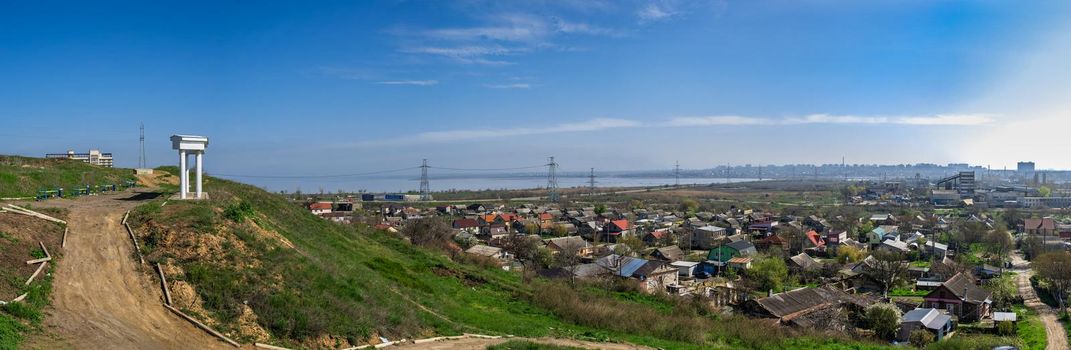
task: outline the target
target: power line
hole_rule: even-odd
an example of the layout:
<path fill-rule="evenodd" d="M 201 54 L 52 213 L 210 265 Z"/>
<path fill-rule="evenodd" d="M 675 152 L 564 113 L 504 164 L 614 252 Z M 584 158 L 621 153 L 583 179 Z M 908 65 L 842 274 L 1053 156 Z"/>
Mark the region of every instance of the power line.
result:
<path fill-rule="evenodd" d="M 591 168 L 591 171 L 589 177 L 589 194 L 590 196 L 594 196 L 596 192 L 595 184 L 596 184 L 594 169 L 595 168 Z"/>
<path fill-rule="evenodd" d="M 398 172 L 422 168 L 419 166 L 411 167 L 362 173 L 361 173 L 326 175 L 253 175 L 231 174 L 214 174 L 212 175 L 223 177 L 261 178 L 299 179 L 308 178 L 331 178 L 354 177 L 381 174 Z"/>
<path fill-rule="evenodd" d="M 464 171 L 495 171 L 518 170 L 533 169 L 545 167 L 547 165 L 532 165 L 534 166 L 529 166 L 506 168 L 455 168 L 447 167 L 429 166 L 429 168 L 439 169 L 443 170 Z"/>
<path fill-rule="evenodd" d="M 558 191 L 558 184 L 556 171 L 558 166 L 553 156 L 549 157 L 549 163 L 545 165 L 548 167 L 548 182 L 547 186 L 548 190 L 548 200 L 552 202 L 557 202 L 560 198 Z"/>
<path fill-rule="evenodd" d="M 147 160 L 145 152 L 145 147 L 144 140 L 145 142 L 144 131 L 144 124 L 140 122 L 139 127 L 139 137 L 140 147 L 139 164 L 139 168 L 147 168 L 146 163 L 147 165 Z"/>
<path fill-rule="evenodd" d="M 675 172 L 674 170 L 675 176 L 675 186 L 679 187 L 680 185 L 680 168 L 679 161 L 676 161 L 675 164 Z"/>
<path fill-rule="evenodd" d="M 431 199 L 429 186 L 428 175 L 428 170 L 427 159 L 423 159 L 421 168 L 420 196 L 422 201 L 427 201 Z"/>

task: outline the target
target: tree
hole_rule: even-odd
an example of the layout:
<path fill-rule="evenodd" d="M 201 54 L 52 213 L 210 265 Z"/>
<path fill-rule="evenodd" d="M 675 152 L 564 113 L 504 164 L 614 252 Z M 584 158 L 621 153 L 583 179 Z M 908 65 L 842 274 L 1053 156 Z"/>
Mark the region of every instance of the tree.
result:
<path fill-rule="evenodd" d="M 694 199 L 688 198 L 684 198 L 686 199 L 681 200 L 681 209 L 687 213 L 688 217 L 692 217 L 698 211 L 699 205 L 698 201 Z"/>
<path fill-rule="evenodd" d="M 868 329 L 873 330 L 877 336 L 883 339 L 890 339 L 895 336 L 896 332 L 899 327 L 901 317 L 900 310 L 894 305 L 886 303 L 881 303 L 872 305 L 866 309 L 865 318 Z"/>
<path fill-rule="evenodd" d="M 565 242 L 553 256 L 553 264 L 557 267 L 569 272 L 569 281 L 570 285 L 575 287 L 575 277 L 577 269 L 581 261 L 580 251 L 582 248 L 581 244 L 572 242 Z"/>
<path fill-rule="evenodd" d="M 601 216 L 602 214 L 606 212 L 607 208 L 605 205 L 606 204 L 599 203 L 601 204 L 596 205 L 594 209 L 594 211 L 597 215 Z"/>
<path fill-rule="evenodd" d="M 417 245 L 441 249 L 449 251 L 454 250 L 451 244 L 451 240 L 453 232 L 449 224 L 438 218 L 432 217 L 428 217 L 412 221 L 404 227 L 401 232 L 406 238 L 407 236 L 412 244 Z"/>
<path fill-rule="evenodd" d="M 860 261 L 865 257 L 865 253 L 857 247 L 848 245 L 844 245 L 837 248 L 836 260 L 840 263 L 844 264 L 849 263 L 854 263 Z"/>
<path fill-rule="evenodd" d="M 751 269 L 747 272 L 749 276 L 754 278 L 760 288 L 767 291 L 771 290 L 776 291 L 782 290 L 788 277 L 788 267 L 782 259 L 773 257 L 764 257 L 753 263 Z"/>
<path fill-rule="evenodd" d="M 875 229 L 875 226 L 872 221 L 868 220 L 866 220 L 859 226 L 858 235 L 861 237 L 866 237 L 867 234 Z M 879 243 L 877 242 L 871 242 L 867 241 L 870 243 Z"/>
<path fill-rule="evenodd" d="M 619 238 L 618 243 L 628 248 L 628 255 L 638 255 L 647 247 L 643 240 L 634 235 L 629 235 L 624 237 Z"/>
<path fill-rule="evenodd" d="M 514 234 L 508 236 L 502 244 L 502 248 L 512 256 L 523 267 L 522 277 L 525 282 L 529 282 L 532 268 L 536 266 L 538 262 L 543 260 L 539 248 L 538 239 L 532 239 L 536 236 L 524 235 L 518 235 Z"/>
<path fill-rule="evenodd" d="M 998 225 L 986 235 L 984 240 L 986 245 L 987 251 L 996 256 L 1000 266 L 1003 270 L 1004 263 L 1014 244 L 1011 236 L 1006 229 Z"/>
<path fill-rule="evenodd" d="M 802 230 L 789 225 L 784 225 L 779 231 L 778 236 L 787 242 L 788 250 L 789 255 L 796 255 L 803 251 L 805 236 Z"/>
<path fill-rule="evenodd" d="M 1019 298 L 1019 294 L 1017 289 L 1017 285 L 1013 277 L 1009 276 L 1000 276 L 1002 277 L 993 278 L 987 281 L 982 287 L 991 292 L 995 309 L 1009 309 Z"/>
<path fill-rule="evenodd" d="M 1048 282 L 1050 287 L 1050 293 L 1055 296 L 1060 306 L 1059 310 L 1064 310 L 1066 292 L 1071 286 L 1071 255 L 1066 252 L 1060 251 L 1058 252 L 1051 252 L 1042 254 L 1035 259 L 1032 264 L 1038 276 Z"/>
<path fill-rule="evenodd" d="M 927 330 L 923 329 L 916 329 L 909 334 L 909 340 L 910 344 L 920 349 L 924 348 L 935 340 L 934 334 Z"/>
<path fill-rule="evenodd" d="M 904 255 L 887 249 L 879 249 L 872 254 L 873 259 L 868 260 L 863 263 L 867 264 L 864 273 L 882 286 L 883 290 L 883 295 L 887 295 L 888 291 L 902 280 L 908 268 L 908 264 L 904 261 Z"/>
<path fill-rule="evenodd" d="M 1040 186 L 1038 189 L 1039 195 L 1042 197 L 1050 197 L 1052 194 L 1052 189 L 1046 186 Z"/>

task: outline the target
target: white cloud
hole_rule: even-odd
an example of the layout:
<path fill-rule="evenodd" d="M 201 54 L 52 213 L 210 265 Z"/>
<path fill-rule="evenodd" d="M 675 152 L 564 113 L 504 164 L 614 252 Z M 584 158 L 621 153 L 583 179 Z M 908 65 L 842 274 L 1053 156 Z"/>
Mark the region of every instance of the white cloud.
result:
<path fill-rule="evenodd" d="M 503 56 L 528 51 L 528 49 L 522 48 L 509 48 L 501 46 L 486 46 L 468 45 L 470 46 L 446 47 L 417 47 L 404 49 L 403 52 L 428 54 L 440 56 L 452 59 L 461 63 L 489 65 L 508 65 L 513 62 L 486 58 L 492 56 Z"/>
<path fill-rule="evenodd" d="M 387 140 L 374 140 L 359 144 L 364 146 L 387 145 L 401 145 L 415 143 L 437 143 L 531 135 L 599 131 L 611 129 L 654 128 L 681 128 L 711 126 L 763 126 L 775 128 L 793 125 L 809 124 L 905 125 L 918 127 L 937 126 L 977 126 L 990 124 L 993 120 L 987 115 L 971 114 L 892 117 L 815 114 L 800 118 L 769 118 L 726 115 L 718 116 L 676 117 L 661 121 L 651 122 L 643 122 L 635 120 L 611 118 L 598 118 L 576 123 L 564 123 L 543 127 L 527 127 L 492 129 L 461 129 L 423 132 L 411 137 Z"/>
<path fill-rule="evenodd" d="M 678 14 L 675 10 L 666 4 L 662 3 L 650 3 L 638 9 L 637 15 L 642 22 L 650 22 L 663 20 L 674 16 Z"/>
<path fill-rule="evenodd" d="M 931 125 L 935 126 L 942 125 L 969 126 L 991 124 L 994 120 L 992 116 L 985 114 L 942 114 L 923 116 L 868 116 L 846 115 L 813 114 L 800 118 L 788 118 L 783 121 L 788 124 L 885 124 L 908 125 Z"/>
<path fill-rule="evenodd" d="M 436 85 L 440 82 L 436 80 L 395 80 L 393 81 L 382 81 L 376 82 L 376 84 L 389 85 L 403 85 L 426 86 L 431 86 Z"/>
<path fill-rule="evenodd" d="M 748 117 L 738 116 L 703 116 L 699 117 L 678 117 L 670 119 L 665 125 L 673 127 L 698 126 L 736 125 L 757 125 L 770 124 L 773 122 L 768 119 Z"/>
<path fill-rule="evenodd" d="M 531 88 L 531 85 L 527 83 L 511 83 L 509 84 L 492 84 L 484 85 L 485 87 L 495 89 L 527 89 Z"/>

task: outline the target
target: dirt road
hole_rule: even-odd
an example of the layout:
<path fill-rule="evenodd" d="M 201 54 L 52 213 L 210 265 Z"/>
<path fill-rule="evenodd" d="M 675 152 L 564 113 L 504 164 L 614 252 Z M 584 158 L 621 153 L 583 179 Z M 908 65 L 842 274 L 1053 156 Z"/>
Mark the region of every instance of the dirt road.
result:
<path fill-rule="evenodd" d="M 1013 271 L 1018 272 L 1017 281 L 1020 295 L 1022 296 L 1026 305 L 1036 311 L 1046 330 L 1047 336 L 1047 345 L 1046 350 L 1068 350 L 1069 348 L 1067 336 L 1063 327 L 1057 317 L 1057 311 L 1048 305 L 1041 302 L 1031 285 L 1029 279 L 1033 275 L 1033 271 L 1030 267 L 1030 263 L 1024 259 L 1019 251 L 1014 251 L 1012 257 Z"/>
<path fill-rule="evenodd" d="M 58 263 L 53 280 L 52 304 L 45 321 L 45 335 L 29 340 L 29 348 L 121 349 L 233 349 L 171 313 L 162 306 L 158 282 L 141 273 L 150 266 L 140 266 L 133 257 L 132 243 L 120 222 L 125 212 L 144 202 L 129 191 L 114 194 L 83 197 L 72 200 L 56 200 L 33 204 L 37 206 L 61 207 L 69 209 L 68 226 L 70 230 L 63 258 Z"/>

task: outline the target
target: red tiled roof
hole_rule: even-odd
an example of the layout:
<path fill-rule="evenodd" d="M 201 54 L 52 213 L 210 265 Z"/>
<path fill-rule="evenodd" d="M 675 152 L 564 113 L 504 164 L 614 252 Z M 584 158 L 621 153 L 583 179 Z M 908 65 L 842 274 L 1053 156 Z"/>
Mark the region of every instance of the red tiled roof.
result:
<path fill-rule="evenodd" d="M 553 215 L 552 215 L 548 213 L 542 213 L 538 216 L 540 220 L 549 220 L 553 219 Z"/>
<path fill-rule="evenodd" d="M 626 220 L 613 220 L 612 223 L 613 224 L 622 230 L 628 230 L 629 228 L 629 222 Z"/>
<path fill-rule="evenodd" d="M 331 203 L 327 203 L 317 202 L 318 203 L 313 203 L 309 205 L 309 209 L 312 210 L 332 209 L 332 207 Z"/>
<path fill-rule="evenodd" d="M 811 230 L 806 233 L 806 234 L 808 238 L 815 247 L 821 247 L 825 246 L 825 242 L 817 232 L 813 230 Z"/>

